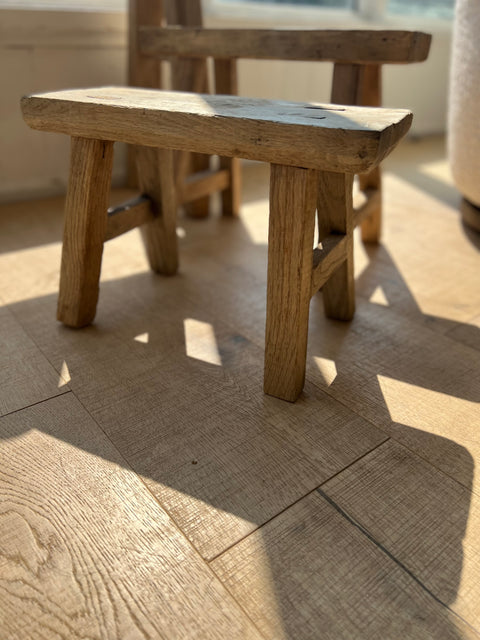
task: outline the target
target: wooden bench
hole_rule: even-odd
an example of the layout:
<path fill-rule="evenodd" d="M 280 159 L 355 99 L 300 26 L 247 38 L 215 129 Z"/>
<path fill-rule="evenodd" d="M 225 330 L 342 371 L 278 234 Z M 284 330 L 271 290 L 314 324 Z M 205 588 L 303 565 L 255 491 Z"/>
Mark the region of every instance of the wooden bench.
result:
<path fill-rule="evenodd" d="M 32 95 L 21 99 L 24 118 L 31 128 L 72 135 L 71 169 L 67 198 L 58 311 L 58 320 L 72 327 L 81 327 L 93 322 L 98 296 L 103 242 L 140 225 L 151 269 L 163 274 L 175 274 L 178 264 L 173 149 L 269 162 L 271 168 L 264 392 L 294 402 L 304 386 L 309 306 L 311 297 L 322 287 L 327 317 L 348 320 L 354 315 L 353 230 L 357 221 L 352 206 L 353 174 L 370 172 L 394 147 L 410 127 L 412 116 L 408 111 L 344 106 L 295 103 L 128 88 L 106 87 Z M 143 197 L 107 213 L 114 141 L 138 145 L 137 159 Z M 314 228 L 317 209 L 319 237 L 314 248 Z"/>

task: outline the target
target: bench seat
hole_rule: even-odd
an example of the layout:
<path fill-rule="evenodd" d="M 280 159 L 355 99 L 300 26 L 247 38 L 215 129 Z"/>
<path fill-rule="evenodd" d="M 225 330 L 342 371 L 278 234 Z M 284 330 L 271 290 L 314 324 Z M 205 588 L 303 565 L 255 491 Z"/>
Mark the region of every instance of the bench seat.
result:
<path fill-rule="evenodd" d="M 32 128 L 82 137 L 213 154 L 325 170 L 363 174 L 378 164 L 408 131 L 413 116 L 408 111 L 400 110 L 276 101 L 228 96 L 195 94 L 131 88 L 103 87 L 31 95 L 22 99 L 23 117 Z"/>

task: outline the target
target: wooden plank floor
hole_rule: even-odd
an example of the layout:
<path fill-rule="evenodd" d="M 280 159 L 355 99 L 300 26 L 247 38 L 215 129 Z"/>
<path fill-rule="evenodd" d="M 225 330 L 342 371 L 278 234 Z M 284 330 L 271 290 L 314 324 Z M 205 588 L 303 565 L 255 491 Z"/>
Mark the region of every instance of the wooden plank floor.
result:
<path fill-rule="evenodd" d="M 106 245 L 96 325 L 80 331 L 65 329 L 55 321 L 62 221 L 62 198 L 0 206 L 0 461 L 0 639 L 11 640 L 190 638 L 353 639 L 480 639 L 480 479 L 475 467 L 480 461 L 480 238 L 463 227 L 458 216 L 459 198 L 450 180 L 441 139 L 405 142 L 389 160 L 385 177 L 385 228 L 382 246 L 366 249 L 356 237 L 357 314 L 350 324 L 324 319 L 321 295 L 312 300 L 306 389 L 295 405 L 262 395 L 265 306 L 268 167 L 247 165 L 241 220 L 179 220 L 181 271 L 175 279 L 151 275 L 136 230 Z M 127 194 L 115 192 L 113 202 Z"/>

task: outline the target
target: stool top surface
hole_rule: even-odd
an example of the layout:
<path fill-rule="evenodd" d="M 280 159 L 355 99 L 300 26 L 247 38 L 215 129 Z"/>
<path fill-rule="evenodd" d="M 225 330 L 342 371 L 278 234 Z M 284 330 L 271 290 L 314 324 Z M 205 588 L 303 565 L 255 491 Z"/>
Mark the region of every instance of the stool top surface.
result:
<path fill-rule="evenodd" d="M 25 120 L 32 128 L 65 133 L 74 136 L 119 141 L 148 146 L 171 148 L 227 156 L 235 156 L 274 163 L 344 172 L 359 173 L 367 171 L 380 162 L 407 132 L 413 115 L 405 110 L 308 103 L 299 103 L 232 96 L 198 94 L 122 87 L 103 87 L 99 88 L 67 90 L 28 96 L 22 99 L 22 109 Z"/>

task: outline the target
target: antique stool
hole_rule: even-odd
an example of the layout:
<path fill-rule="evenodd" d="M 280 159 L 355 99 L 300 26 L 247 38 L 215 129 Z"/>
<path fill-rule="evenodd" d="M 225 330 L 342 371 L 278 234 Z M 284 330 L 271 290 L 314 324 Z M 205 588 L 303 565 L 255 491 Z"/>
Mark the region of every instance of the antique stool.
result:
<path fill-rule="evenodd" d="M 97 305 L 103 242 L 140 225 L 151 269 L 159 273 L 173 275 L 178 267 L 176 224 L 177 201 L 174 178 L 173 149 L 263 161 L 271 164 L 264 392 L 294 402 L 303 388 L 305 376 L 309 305 L 311 297 L 322 287 L 327 317 L 348 320 L 354 315 L 353 229 L 368 212 L 368 207 L 354 212 L 352 205 L 353 175 L 370 172 L 391 151 L 408 130 L 413 116 L 406 110 L 299 103 L 130 88 L 107 87 L 36 94 L 22 99 L 23 116 L 31 128 L 68 134 L 72 137 L 71 165 L 67 199 L 57 319 L 70 327 L 83 327 L 94 320 Z M 141 197 L 113 210 L 107 211 L 115 140 L 138 145 L 137 158 Z M 314 248 L 315 218 L 318 210 L 318 247 Z M 223 175 L 224 188 L 228 188 L 228 175 Z"/>

